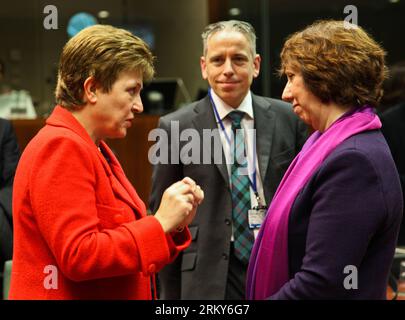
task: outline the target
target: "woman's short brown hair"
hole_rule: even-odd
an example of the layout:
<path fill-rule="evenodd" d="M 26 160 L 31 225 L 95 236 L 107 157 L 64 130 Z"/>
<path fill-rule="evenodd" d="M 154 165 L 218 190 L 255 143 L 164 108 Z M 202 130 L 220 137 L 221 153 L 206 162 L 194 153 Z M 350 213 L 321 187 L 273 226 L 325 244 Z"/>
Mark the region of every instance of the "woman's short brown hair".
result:
<path fill-rule="evenodd" d="M 58 74 L 58 79 L 55 94 L 57 103 L 62 106 L 69 109 L 77 108 L 85 104 L 83 97 L 83 85 L 85 81 L 89 76 L 93 76 L 104 92 L 110 91 L 120 72 L 128 70 L 137 70 L 142 76 L 144 81 L 150 80 L 154 74 L 154 68 L 153 64 L 154 58 L 149 48 L 145 42 L 128 31 L 110 26 L 106 25 L 96 25 L 84 29 L 68 41 L 64 47 L 60 59 Z"/>
<path fill-rule="evenodd" d="M 387 75 L 385 60 L 386 53 L 383 48 L 364 31 L 361 27 L 341 21 L 318 21 L 299 32 L 292 34 L 286 41 L 281 53 L 281 62 L 280 75 L 285 72 L 286 67 L 291 67 L 300 71 L 308 89 L 324 103 L 333 102 L 346 106 L 360 106 L 366 104 L 376 106 L 382 94 L 382 84 Z"/>

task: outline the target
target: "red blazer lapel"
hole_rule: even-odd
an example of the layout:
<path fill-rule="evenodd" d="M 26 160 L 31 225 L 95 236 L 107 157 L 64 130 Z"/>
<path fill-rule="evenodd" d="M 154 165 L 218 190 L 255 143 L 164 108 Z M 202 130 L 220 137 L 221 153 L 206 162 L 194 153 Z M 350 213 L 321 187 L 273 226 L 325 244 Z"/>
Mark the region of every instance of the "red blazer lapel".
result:
<path fill-rule="evenodd" d="M 104 141 L 100 141 L 100 147 L 106 152 L 107 156 L 110 160 L 109 165 L 103 155 L 99 153 L 100 156 L 104 162 L 109 168 L 112 172 L 109 177 L 111 182 L 112 187 L 117 196 L 124 201 L 133 208 L 140 217 L 146 216 L 146 209 L 145 205 L 136 192 L 134 188 L 127 178 L 121 166 L 112 151 Z"/>

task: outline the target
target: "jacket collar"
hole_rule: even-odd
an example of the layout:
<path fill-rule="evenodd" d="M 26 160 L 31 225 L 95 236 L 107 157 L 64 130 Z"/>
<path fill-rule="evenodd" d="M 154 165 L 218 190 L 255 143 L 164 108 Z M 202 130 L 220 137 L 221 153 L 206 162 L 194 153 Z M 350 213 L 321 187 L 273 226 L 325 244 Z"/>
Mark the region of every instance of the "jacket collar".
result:
<path fill-rule="evenodd" d="M 100 142 L 100 146 L 106 153 L 111 162 L 109 164 L 106 159 L 93 141 L 85 129 L 71 113 L 71 112 L 58 105 L 55 108 L 50 116 L 46 121 L 47 125 L 66 128 L 72 131 L 82 138 L 97 155 L 101 162 L 106 173 L 110 180 L 110 182 L 114 192 L 117 196 L 142 215 L 146 215 L 146 209 L 142 201 L 137 194 L 131 183 L 130 183 L 125 175 L 123 170 L 117 159 L 107 144 L 103 141 Z M 136 205 L 137 203 L 141 205 Z"/>
<path fill-rule="evenodd" d="M 254 124 L 256 131 L 256 147 L 261 180 L 264 185 L 265 179 L 269 163 L 271 149 L 274 135 L 273 133 L 275 125 L 275 114 L 271 107 L 270 101 L 252 93 L 252 102 L 254 117 Z M 200 136 L 203 137 L 203 129 L 216 129 L 218 128 L 216 119 L 208 95 L 194 106 L 194 111 L 196 114 L 193 120 L 194 125 L 200 132 Z M 222 163 L 216 165 L 222 176 L 226 184 L 229 186 L 229 178 L 224 155 L 222 151 Z M 212 146 L 205 145 L 206 150 L 210 150 Z M 213 152 L 211 152 L 213 164 L 214 162 Z"/>
<path fill-rule="evenodd" d="M 79 122 L 72 114 L 71 112 L 61 106 L 57 105 L 54 109 L 52 113 L 46 121 L 46 124 L 53 126 L 59 127 L 63 127 L 71 130 L 81 137 L 83 140 L 97 148 L 95 144 L 83 126 Z"/>

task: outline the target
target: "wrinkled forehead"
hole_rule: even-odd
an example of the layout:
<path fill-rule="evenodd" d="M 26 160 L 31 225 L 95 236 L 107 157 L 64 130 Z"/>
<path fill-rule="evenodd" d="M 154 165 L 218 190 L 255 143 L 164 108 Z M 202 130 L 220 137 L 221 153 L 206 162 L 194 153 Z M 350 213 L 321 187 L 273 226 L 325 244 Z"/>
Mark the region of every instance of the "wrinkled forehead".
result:
<path fill-rule="evenodd" d="M 249 39 L 248 38 L 245 34 L 237 30 L 231 29 L 221 29 L 209 35 L 207 39 L 208 45 L 212 40 L 217 41 L 238 41 L 249 44 L 248 43 Z"/>
<path fill-rule="evenodd" d="M 243 54 L 250 56 L 253 55 L 253 50 L 246 35 L 238 31 L 232 30 L 227 30 L 223 29 L 211 35 L 207 40 L 205 55 L 208 56 L 215 55 L 221 52 L 231 52 Z"/>
<path fill-rule="evenodd" d="M 137 84 L 143 85 L 143 72 L 137 68 L 128 68 L 130 69 L 125 69 L 120 71 L 117 75 L 117 78 L 115 82 L 121 81 L 122 83 L 127 85 L 130 86 L 134 86 L 139 85 Z"/>

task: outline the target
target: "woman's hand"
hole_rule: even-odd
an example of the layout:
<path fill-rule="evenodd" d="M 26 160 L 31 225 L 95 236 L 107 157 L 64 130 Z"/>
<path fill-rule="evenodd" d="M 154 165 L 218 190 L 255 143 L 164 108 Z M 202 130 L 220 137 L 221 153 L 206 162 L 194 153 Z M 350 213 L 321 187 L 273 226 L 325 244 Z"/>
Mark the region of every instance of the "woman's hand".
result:
<path fill-rule="evenodd" d="M 175 183 L 165 190 L 159 208 L 154 217 L 160 222 L 165 233 L 170 232 L 178 228 L 182 228 L 190 223 L 194 217 L 198 206 L 202 201 L 204 197 L 204 193 L 191 178 L 187 177 L 182 180 Z"/>
<path fill-rule="evenodd" d="M 182 181 L 192 186 L 193 190 L 194 200 L 193 207 L 191 211 L 188 216 L 183 223 L 178 226 L 177 229 L 181 230 L 186 226 L 190 224 L 194 218 L 197 210 L 198 205 L 201 204 L 204 198 L 204 193 L 200 186 L 195 184 L 195 182 L 191 179 L 189 177 L 185 177 Z"/>

